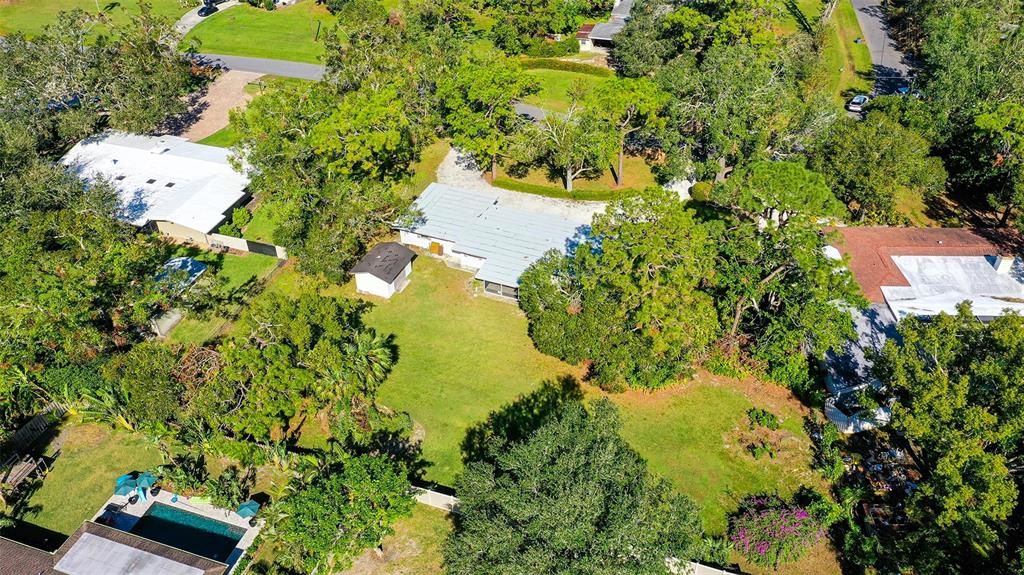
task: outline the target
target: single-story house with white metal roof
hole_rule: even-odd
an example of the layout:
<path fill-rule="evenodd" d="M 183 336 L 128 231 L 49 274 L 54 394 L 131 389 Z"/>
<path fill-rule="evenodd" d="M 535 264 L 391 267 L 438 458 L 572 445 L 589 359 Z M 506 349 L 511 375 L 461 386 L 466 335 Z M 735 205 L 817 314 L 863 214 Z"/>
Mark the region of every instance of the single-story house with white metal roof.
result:
<path fill-rule="evenodd" d="M 616 0 L 608 20 L 594 25 L 585 25 L 581 27 L 576 36 L 580 44 L 580 50 L 586 52 L 607 52 L 613 45 L 615 36 L 623 30 L 630 17 L 634 0 Z"/>
<path fill-rule="evenodd" d="M 62 164 L 87 181 L 103 178 L 118 191 L 121 203 L 120 219 L 140 227 L 150 227 L 177 239 L 204 245 L 212 243 L 208 237 L 230 214 L 232 209 L 242 204 L 247 197 L 248 177 L 231 166 L 227 149 L 193 143 L 176 136 L 145 136 L 114 132 L 109 132 L 87 138 L 76 144 L 62 159 Z"/>
<path fill-rule="evenodd" d="M 575 217 L 564 210 L 545 210 L 539 207 L 532 208 L 509 201 L 498 192 L 468 191 L 433 182 L 415 201 L 413 208 L 419 213 L 414 223 L 399 228 L 402 243 L 422 248 L 461 267 L 475 272 L 476 279 L 481 280 L 487 293 L 517 299 L 520 274 L 552 248 L 562 252 L 587 234 L 592 213 L 582 210 Z"/>

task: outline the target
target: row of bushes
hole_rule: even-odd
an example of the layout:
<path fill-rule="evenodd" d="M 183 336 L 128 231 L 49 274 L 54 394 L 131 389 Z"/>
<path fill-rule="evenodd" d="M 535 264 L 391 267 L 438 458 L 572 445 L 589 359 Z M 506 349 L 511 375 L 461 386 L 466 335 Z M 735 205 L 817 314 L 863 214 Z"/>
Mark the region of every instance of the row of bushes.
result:
<path fill-rule="evenodd" d="M 573 72 L 591 75 L 601 77 L 610 77 L 614 75 L 612 70 L 583 63 L 563 60 L 536 58 L 524 58 L 520 61 L 524 69 L 546 69 Z"/>
<path fill-rule="evenodd" d="M 492 181 L 493 185 L 500 188 L 552 198 L 589 201 L 609 201 L 637 195 L 643 190 L 632 188 L 626 188 L 615 190 L 580 190 L 569 192 L 562 188 L 527 183 L 509 178 L 501 177 Z"/>

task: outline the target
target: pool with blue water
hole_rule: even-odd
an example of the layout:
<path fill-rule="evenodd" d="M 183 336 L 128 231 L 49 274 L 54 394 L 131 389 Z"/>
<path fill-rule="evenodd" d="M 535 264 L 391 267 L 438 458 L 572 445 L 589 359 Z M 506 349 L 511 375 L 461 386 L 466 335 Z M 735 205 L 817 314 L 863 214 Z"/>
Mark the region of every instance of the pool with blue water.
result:
<path fill-rule="evenodd" d="M 246 531 L 242 528 L 161 503 L 153 503 L 132 529 L 131 533 L 160 543 L 217 561 L 226 563 L 230 555 Z"/>

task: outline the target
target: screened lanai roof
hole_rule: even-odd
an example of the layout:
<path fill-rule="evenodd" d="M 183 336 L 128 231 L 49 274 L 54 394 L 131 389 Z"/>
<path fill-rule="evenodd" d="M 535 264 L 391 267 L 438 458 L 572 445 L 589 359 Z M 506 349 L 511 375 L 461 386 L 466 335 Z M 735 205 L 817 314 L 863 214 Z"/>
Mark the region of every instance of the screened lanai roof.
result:
<path fill-rule="evenodd" d="M 433 182 L 420 196 L 413 206 L 422 214 L 417 222 L 406 229 L 421 235 L 454 243 L 454 251 L 486 260 L 475 276 L 478 280 L 510 286 L 518 286 L 520 276 L 526 268 L 548 251 L 554 249 L 564 252 L 570 243 L 582 239 L 589 229 L 590 213 L 583 211 L 576 217 L 541 209 L 531 210 L 519 205 L 511 205 L 496 193 L 462 190 Z"/>

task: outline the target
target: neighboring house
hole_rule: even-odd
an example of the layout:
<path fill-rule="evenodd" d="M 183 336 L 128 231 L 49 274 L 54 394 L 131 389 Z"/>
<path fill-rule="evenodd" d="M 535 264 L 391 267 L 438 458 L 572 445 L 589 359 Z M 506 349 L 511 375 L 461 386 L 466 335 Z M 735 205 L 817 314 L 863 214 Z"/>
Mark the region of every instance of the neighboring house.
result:
<path fill-rule="evenodd" d="M 208 265 L 189 257 L 176 257 L 167 261 L 155 278 L 158 283 L 169 282 L 175 282 L 172 287 L 176 294 L 180 295 L 193 285 L 208 269 Z M 157 337 L 166 337 L 170 332 L 183 318 L 183 314 L 180 309 L 174 308 L 151 320 L 151 328 Z"/>
<path fill-rule="evenodd" d="M 622 31 L 629 19 L 633 4 L 633 0 L 616 0 L 609 20 L 593 25 L 589 24 L 583 25 L 577 33 L 576 37 L 580 44 L 580 51 L 607 53 L 613 45 L 615 35 Z"/>
<path fill-rule="evenodd" d="M 402 290 L 409 284 L 409 277 L 412 272 L 412 261 L 415 257 L 415 253 L 403 245 L 393 242 L 387 242 L 375 245 L 352 270 L 358 292 L 388 298 Z"/>
<path fill-rule="evenodd" d="M 86 522 L 53 554 L 0 537 L 0 575 L 222 575 L 229 569 L 226 564 L 208 559 L 110 527 L 92 522 Z"/>
<path fill-rule="evenodd" d="M 113 132 L 109 132 L 81 140 L 61 160 L 69 169 L 87 181 L 102 177 L 115 187 L 121 199 L 120 219 L 143 228 L 154 229 L 173 238 L 206 247 L 218 242 L 210 236 L 230 214 L 233 208 L 240 206 L 247 198 L 248 178 L 232 167 L 228 160 L 229 150 L 190 142 L 176 136 L 144 136 Z"/>
<path fill-rule="evenodd" d="M 519 276 L 534 262 L 550 250 L 557 250 L 563 253 L 589 232 L 590 213 L 581 210 L 578 217 L 553 209 L 545 210 L 539 202 L 533 206 L 517 205 L 498 193 L 461 190 L 433 182 L 419 197 L 413 207 L 419 214 L 415 222 L 399 228 L 402 243 L 419 247 L 462 268 L 475 271 L 475 277 L 482 282 L 487 293 L 514 299 L 518 297 Z"/>
<path fill-rule="evenodd" d="M 1024 264 L 972 230 L 953 228 L 850 227 L 837 229 L 838 238 L 831 252 L 837 259 L 841 254 L 847 256 L 849 270 L 870 304 L 866 309 L 852 311 L 858 339 L 848 342 L 841 353 L 829 354 L 826 360 L 828 371 L 826 384 L 834 400 L 826 410 L 831 420 L 850 433 L 874 427 L 867 419 L 845 414 L 844 401 L 866 386 L 881 386 L 871 373 L 872 355 L 880 351 L 886 341 L 897 336 L 897 323 L 907 317 L 933 317 L 941 313 L 954 314 L 959 302 L 970 301 L 973 313 L 984 322 L 1010 311 L 1024 312 Z M 888 422 L 888 411 L 883 407 L 868 419 L 882 423 Z"/>

